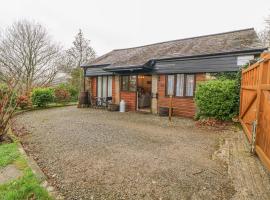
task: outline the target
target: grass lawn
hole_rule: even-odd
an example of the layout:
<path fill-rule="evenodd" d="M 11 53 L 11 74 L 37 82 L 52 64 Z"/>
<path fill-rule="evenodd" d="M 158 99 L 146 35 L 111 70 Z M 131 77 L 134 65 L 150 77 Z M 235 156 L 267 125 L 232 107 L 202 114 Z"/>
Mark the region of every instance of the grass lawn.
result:
<path fill-rule="evenodd" d="M 28 199 L 35 200 L 37 199 L 42 200 L 50 200 L 52 199 L 44 188 L 40 186 L 40 182 L 28 166 L 26 161 L 22 154 L 19 151 L 16 143 L 12 143 L 8 144 L 4 144 L 0 145 L 0 169 L 10 164 L 13 164 L 19 169 L 23 172 L 23 176 L 15 180 L 9 182 L 5 184 L 0 185 L 0 199 L 7 200 L 24 200 Z"/>

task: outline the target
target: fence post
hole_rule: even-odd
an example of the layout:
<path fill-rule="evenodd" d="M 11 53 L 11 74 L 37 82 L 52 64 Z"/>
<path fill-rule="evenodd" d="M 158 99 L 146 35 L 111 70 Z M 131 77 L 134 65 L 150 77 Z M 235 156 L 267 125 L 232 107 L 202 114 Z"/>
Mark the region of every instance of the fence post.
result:
<path fill-rule="evenodd" d="M 242 102 L 243 96 L 242 98 L 243 92 L 243 88 L 242 90 L 243 82 L 243 76 L 244 78 L 243 67 L 241 70 L 241 76 L 240 91 L 240 98 L 239 103 L 240 101 L 239 106 L 239 121 L 241 119 L 242 109 Z"/>
<path fill-rule="evenodd" d="M 259 135 L 260 125 L 260 111 L 261 107 L 260 109 L 261 99 L 261 93 L 262 89 L 261 89 L 263 73 L 264 62 L 261 62 L 258 68 L 259 72 L 258 82 L 257 87 L 257 98 L 255 119 L 256 123 L 255 134 L 256 135 L 254 143 L 255 147 L 255 149 L 256 151 L 257 137 Z M 264 54 L 263 53 L 261 56 L 262 60 L 264 56 Z"/>
<path fill-rule="evenodd" d="M 169 121 L 171 121 L 172 115 L 172 95 L 170 95 L 170 99 L 169 108 Z"/>

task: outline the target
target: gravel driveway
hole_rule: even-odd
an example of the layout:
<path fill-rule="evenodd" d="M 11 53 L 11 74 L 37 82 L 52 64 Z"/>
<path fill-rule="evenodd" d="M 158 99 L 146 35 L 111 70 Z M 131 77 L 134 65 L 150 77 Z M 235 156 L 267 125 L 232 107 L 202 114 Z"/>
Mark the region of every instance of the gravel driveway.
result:
<path fill-rule="evenodd" d="M 212 159 L 212 155 L 218 148 L 219 142 L 226 133 L 206 130 L 196 128 L 193 120 L 176 118 L 170 124 L 167 119 L 152 115 L 135 113 L 118 113 L 92 109 L 78 109 L 74 107 L 65 107 L 25 113 L 17 117 L 18 123 L 26 127 L 32 133 L 23 137 L 22 140 L 28 150 L 34 157 L 49 179 L 67 199 L 230 199 L 235 191 L 231 181 L 228 177 L 227 166 L 224 162 L 218 159 Z"/>

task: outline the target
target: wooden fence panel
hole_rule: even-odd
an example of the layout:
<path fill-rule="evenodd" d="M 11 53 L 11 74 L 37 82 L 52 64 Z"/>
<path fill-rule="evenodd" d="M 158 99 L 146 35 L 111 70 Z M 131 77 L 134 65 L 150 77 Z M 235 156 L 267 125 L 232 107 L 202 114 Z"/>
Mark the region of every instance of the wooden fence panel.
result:
<path fill-rule="evenodd" d="M 248 68 L 242 71 L 241 95 L 240 96 L 240 121 L 245 132 L 251 144 L 252 143 L 253 129 L 254 122 L 256 122 L 256 135 L 254 143 L 256 152 L 265 165 L 270 171 L 270 53 L 262 54 L 261 60 Z"/>

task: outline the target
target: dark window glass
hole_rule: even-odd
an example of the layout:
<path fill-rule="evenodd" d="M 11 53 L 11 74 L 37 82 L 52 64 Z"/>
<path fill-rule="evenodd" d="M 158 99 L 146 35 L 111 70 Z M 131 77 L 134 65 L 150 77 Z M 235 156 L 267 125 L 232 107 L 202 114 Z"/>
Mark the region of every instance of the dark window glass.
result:
<path fill-rule="evenodd" d="M 129 91 L 131 91 L 135 92 L 136 90 L 136 76 L 130 76 L 129 79 L 130 77 L 129 82 Z"/>
<path fill-rule="evenodd" d="M 128 91 L 128 87 L 129 83 L 128 85 L 129 76 L 122 76 L 121 81 L 121 89 L 124 91 Z"/>
<path fill-rule="evenodd" d="M 121 79 L 121 90 L 124 91 L 130 91 L 135 92 L 136 90 L 136 81 L 137 77 L 135 75 L 133 76 L 122 76 Z"/>

